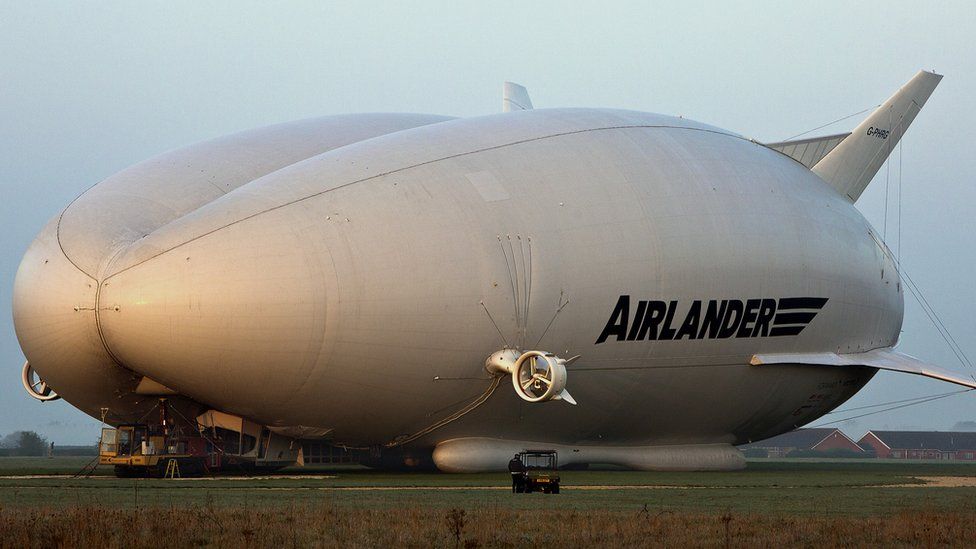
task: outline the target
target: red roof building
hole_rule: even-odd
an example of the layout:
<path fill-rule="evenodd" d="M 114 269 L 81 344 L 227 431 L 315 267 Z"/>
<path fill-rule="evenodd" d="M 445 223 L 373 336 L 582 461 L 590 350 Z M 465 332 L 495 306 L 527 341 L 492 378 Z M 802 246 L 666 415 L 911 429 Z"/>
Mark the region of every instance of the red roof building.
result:
<path fill-rule="evenodd" d="M 878 458 L 892 459 L 976 461 L 976 432 L 901 431 L 869 431 L 857 443 L 864 449 L 873 449 Z"/>
<path fill-rule="evenodd" d="M 806 452 L 810 451 L 824 453 L 832 451 L 848 451 L 859 454 L 865 452 L 858 444 L 838 429 L 834 428 L 808 428 L 795 430 L 765 440 L 740 446 L 740 450 L 754 454 L 761 451 L 765 451 L 767 457 L 775 458 L 788 456 L 797 451 Z"/>

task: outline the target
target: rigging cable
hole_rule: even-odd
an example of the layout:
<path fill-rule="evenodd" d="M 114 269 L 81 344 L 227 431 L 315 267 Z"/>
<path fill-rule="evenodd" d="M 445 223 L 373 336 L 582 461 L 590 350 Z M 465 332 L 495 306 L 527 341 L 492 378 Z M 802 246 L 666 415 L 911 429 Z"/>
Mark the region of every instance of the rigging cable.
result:
<path fill-rule="evenodd" d="M 851 420 L 869 416 L 894 410 L 908 407 L 949 397 L 954 395 L 972 391 L 975 389 L 966 389 L 956 392 L 929 397 L 918 401 L 864 413 L 813 426 L 813 428 L 817 428 L 844 422 Z"/>
<path fill-rule="evenodd" d="M 902 228 L 902 170 L 903 164 L 902 162 L 904 137 L 899 142 L 899 160 L 898 177 L 897 200 L 898 204 L 897 217 L 898 221 L 897 244 L 897 257 L 901 260 Z"/>
<path fill-rule="evenodd" d="M 916 401 L 920 401 L 935 397 L 948 396 L 959 393 L 966 392 L 971 389 L 960 389 L 960 390 L 923 396 L 880 403 L 849 408 L 842 410 L 835 410 L 825 413 L 824 416 L 838 414 L 842 414 L 860 410 L 892 405 Z"/>
<path fill-rule="evenodd" d="M 487 389 L 472 401 L 457 411 L 425 428 L 410 435 L 403 435 L 381 445 L 384 448 L 393 448 L 404 445 L 417 439 L 452 422 L 473 411 L 486 402 L 497 388 L 504 376 L 497 376 L 492 379 Z M 355 446 L 338 443 L 334 445 L 347 450 L 372 450 L 375 448 L 368 446 Z"/>
<path fill-rule="evenodd" d="M 168 409 L 175 412 L 178 415 L 186 422 L 188 426 L 194 427 L 197 431 L 201 438 L 203 438 L 212 445 L 212 446 L 219 454 L 224 454 L 225 452 L 222 446 L 218 444 L 215 438 L 208 437 L 206 433 L 206 429 L 201 429 L 200 423 L 195 420 L 192 421 L 179 411 L 178 407 L 173 406 Z"/>
<path fill-rule="evenodd" d="M 789 141 L 812 132 L 832 125 L 850 118 L 864 113 L 877 108 L 881 106 L 881 104 L 877 104 L 852 114 L 843 117 L 828 123 L 795 135 L 788 138 L 783 141 Z"/>
<path fill-rule="evenodd" d="M 905 271 L 899 271 L 908 282 L 907 286 L 923 310 L 936 327 L 940 334 L 949 346 L 951 350 L 963 366 L 974 370 L 973 364 L 963 350 L 958 344 L 934 309 L 928 302 L 917 285 Z"/>
<path fill-rule="evenodd" d="M 890 181 L 890 155 L 891 151 L 890 142 L 886 139 L 884 140 L 888 150 L 884 162 L 886 170 L 885 179 L 885 199 L 884 206 L 883 229 L 883 233 L 882 240 L 887 241 L 887 236 L 889 195 Z M 889 121 L 888 128 L 892 129 L 891 118 L 891 105 L 888 109 Z"/>
<path fill-rule="evenodd" d="M 954 338 L 941 318 L 922 293 L 920 289 L 901 264 L 902 220 L 903 140 L 899 144 L 897 195 L 897 257 L 884 242 L 883 250 L 893 262 L 899 275 L 903 277 L 910 292 L 961 364 L 971 370 L 970 377 L 976 380 L 972 372 L 974 366 L 962 348 Z M 820 424 L 814 427 L 821 427 L 929 402 L 972 391 L 974 389 L 964 389 L 950 392 L 898 400 L 828 412 L 823 416 L 841 414 L 893 405 L 893 406 Z M 886 171 L 885 210 L 883 242 L 886 238 L 889 176 L 890 166 Z M 890 149 L 889 158 L 885 163 L 890 163 Z"/>
<path fill-rule="evenodd" d="M 488 316 L 492 324 L 495 328 L 506 348 L 510 348 L 509 343 L 500 329 L 494 319 L 483 300 L 480 303 Z"/>
<path fill-rule="evenodd" d="M 970 369 L 970 375 L 976 382 L 976 376 L 973 372 L 976 368 L 951 333 L 941 318 L 925 297 L 921 290 L 901 264 L 900 257 L 895 255 L 891 250 L 886 241 L 882 238 L 883 245 L 882 250 L 893 262 L 898 273 L 905 281 L 905 285 L 918 303 L 925 314 L 936 328 L 940 335 L 963 366 Z M 898 248 L 900 254 L 901 244 L 901 171 L 902 165 L 900 148 L 899 155 L 899 191 Z M 887 189 L 885 212 L 887 213 Z M 885 228 L 888 222 L 885 214 Z"/>
<path fill-rule="evenodd" d="M 953 353 L 963 366 L 974 370 L 974 366 L 972 362 L 952 335 L 941 318 L 922 293 L 920 288 L 903 267 L 898 259 L 891 252 L 886 243 L 883 248 L 885 253 L 893 262 L 899 275 L 903 278 L 906 283 L 905 285 L 919 304 L 923 311 L 939 332 Z"/>
<path fill-rule="evenodd" d="M 387 448 L 397 447 L 417 439 L 456 420 L 477 408 L 487 401 L 498 386 L 503 378 L 503 376 L 498 376 L 493 378 L 487 390 L 470 403 L 451 415 L 411 435 L 393 440 L 383 445 Z"/>

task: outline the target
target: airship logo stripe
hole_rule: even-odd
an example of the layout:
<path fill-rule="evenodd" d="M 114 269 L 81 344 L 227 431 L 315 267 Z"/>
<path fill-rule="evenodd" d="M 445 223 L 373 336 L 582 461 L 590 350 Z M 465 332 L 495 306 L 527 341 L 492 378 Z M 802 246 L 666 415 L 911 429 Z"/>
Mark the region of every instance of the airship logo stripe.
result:
<path fill-rule="evenodd" d="M 693 340 L 792 336 L 799 335 L 825 305 L 829 299 L 816 297 L 767 298 L 712 300 L 695 300 L 682 308 L 677 300 L 637 300 L 635 307 L 631 307 L 631 295 L 620 295 L 604 328 L 594 344 L 601 344 L 613 338 L 617 341 L 670 340 L 688 339 Z"/>
<path fill-rule="evenodd" d="M 784 313 L 781 312 L 776 314 L 774 321 L 774 325 L 793 324 L 802 324 L 806 325 L 814 319 L 817 313 L 813 312 L 806 312 Z"/>
<path fill-rule="evenodd" d="M 779 310 L 802 309 L 821 309 L 825 305 L 829 298 L 796 297 L 794 298 L 780 298 L 778 306 Z"/>
<path fill-rule="evenodd" d="M 789 326 L 775 327 L 771 329 L 770 333 L 770 337 L 787 336 L 792 336 L 799 335 L 803 330 L 807 326 L 803 325 L 801 326 Z"/>

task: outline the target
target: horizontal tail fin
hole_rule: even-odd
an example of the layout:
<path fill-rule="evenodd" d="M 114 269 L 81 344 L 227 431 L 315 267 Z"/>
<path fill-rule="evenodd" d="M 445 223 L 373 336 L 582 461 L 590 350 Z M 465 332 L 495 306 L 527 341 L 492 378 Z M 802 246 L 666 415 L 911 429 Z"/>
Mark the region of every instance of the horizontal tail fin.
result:
<path fill-rule="evenodd" d="M 866 366 L 891 371 L 913 374 L 959 385 L 976 390 L 976 378 L 947 370 L 920 360 L 912 356 L 900 353 L 890 348 L 880 348 L 866 352 L 845 354 L 825 353 L 760 354 L 753 356 L 750 362 L 753 366 L 783 364 L 798 364 L 802 365 L 847 367 L 852 366 Z"/>
<path fill-rule="evenodd" d="M 812 168 L 814 172 L 854 203 L 876 174 L 940 81 L 943 75 L 920 70 L 915 76 L 869 116 L 846 138 Z"/>
<path fill-rule="evenodd" d="M 796 160 L 808 168 L 812 168 L 846 138 L 851 134 L 849 132 L 835 135 L 764 144 L 767 147 L 776 150 Z"/>

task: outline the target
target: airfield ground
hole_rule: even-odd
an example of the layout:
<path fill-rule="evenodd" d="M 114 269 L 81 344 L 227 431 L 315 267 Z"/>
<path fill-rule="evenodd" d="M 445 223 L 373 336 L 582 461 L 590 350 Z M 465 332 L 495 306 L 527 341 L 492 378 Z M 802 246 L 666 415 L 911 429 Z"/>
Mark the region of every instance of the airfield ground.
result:
<path fill-rule="evenodd" d="M 427 473 L 386 473 L 357 468 L 288 470 L 271 477 L 167 480 L 159 479 L 115 479 L 109 470 L 99 470 L 91 478 L 70 478 L 89 458 L 0 458 L 0 546 L 90 545 L 128 547 L 208 545 L 221 546 L 523 546 L 639 545 L 770 546 L 891 546 L 976 545 L 976 464 L 860 461 L 751 461 L 746 471 L 719 473 L 649 473 L 607 470 L 563 471 L 563 492 L 558 495 L 512 495 L 506 474 L 451 475 Z"/>

